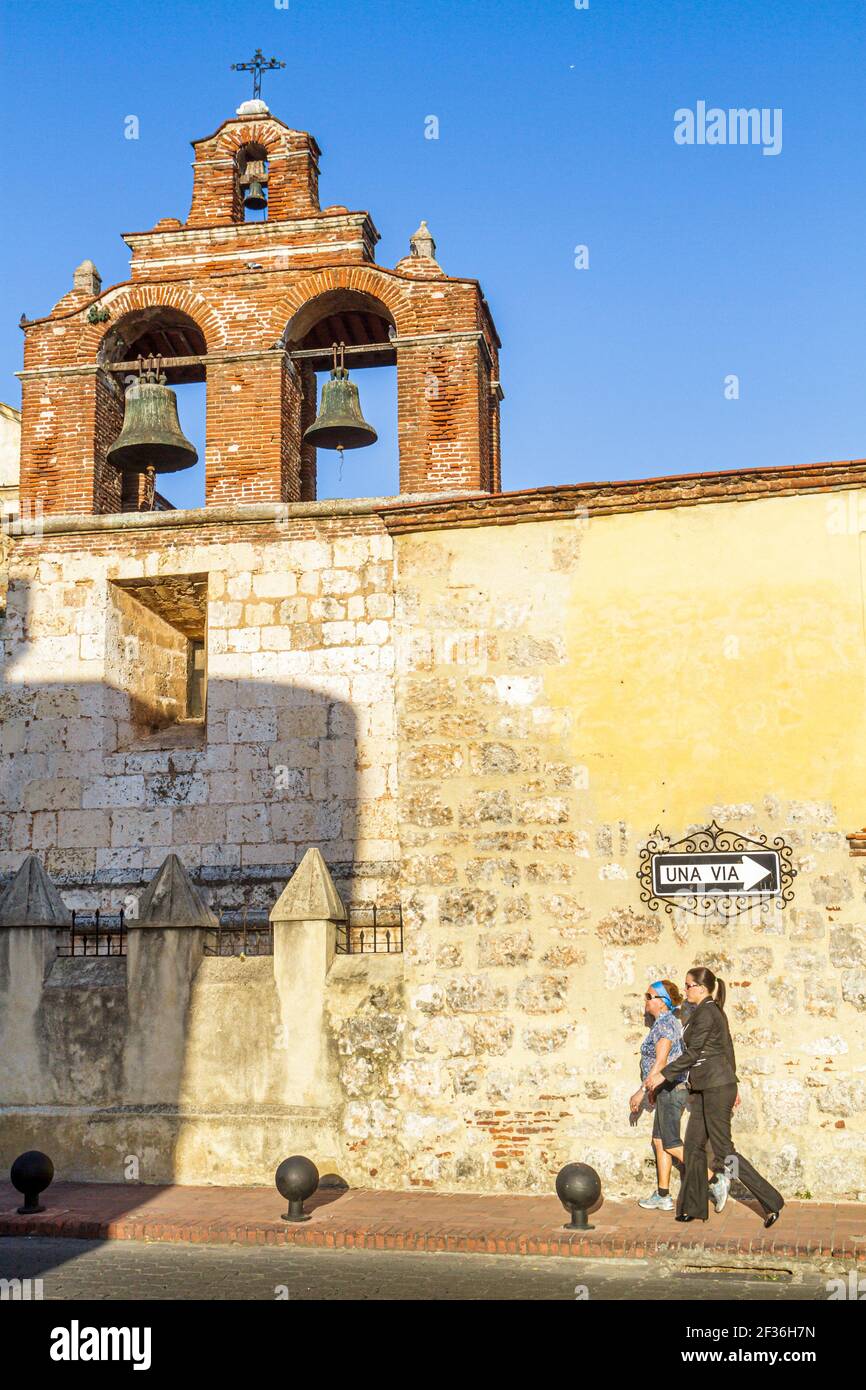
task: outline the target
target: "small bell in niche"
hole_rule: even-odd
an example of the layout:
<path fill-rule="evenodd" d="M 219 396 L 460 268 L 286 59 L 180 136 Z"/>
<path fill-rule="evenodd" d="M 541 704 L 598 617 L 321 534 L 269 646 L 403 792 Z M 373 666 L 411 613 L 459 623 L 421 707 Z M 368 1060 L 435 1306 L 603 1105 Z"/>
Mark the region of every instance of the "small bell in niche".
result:
<path fill-rule="evenodd" d="M 244 207 L 248 210 L 258 211 L 263 210 L 267 207 L 267 200 L 265 191 L 267 184 L 267 174 L 265 162 L 261 160 L 252 160 L 247 163 L 239 182 L 244 190 Z"/>
<path fill-rule="evenodd" d="M 377 442 L 377 432 L 364 420 L 360 406 L 358 388 L 348 377 L 344 364 L 345 343 L 333 344 L 333 366 L 330 380 L 323 385 L 317 420 L 304 432 L 304 440 L 321 447 L 340 450 L 365 447 Z"/>
<path fill-rule="evenodd" d="M 244 197 L 244 206 L 247 210 L 256 211 L 264 210 L 267 206 L 267 200 L 264 191 L 263 185 L 257 180 L 251 180 Z"/>
<path fill-rule="evenodd" d="M 125 472 L 144 472 L 151 468 L 157 473 L 177 472 L 194 466 L 198 457 L 195 448 L 184 436 L 179 425 L 176 393 L 166 385 L 166 375 L 160 371 L 160 359 L 140 359 L 139 378 L 131 383 L 126 392 L 123 426 L 120 434 L 107 451 L 107 459 Z"/>

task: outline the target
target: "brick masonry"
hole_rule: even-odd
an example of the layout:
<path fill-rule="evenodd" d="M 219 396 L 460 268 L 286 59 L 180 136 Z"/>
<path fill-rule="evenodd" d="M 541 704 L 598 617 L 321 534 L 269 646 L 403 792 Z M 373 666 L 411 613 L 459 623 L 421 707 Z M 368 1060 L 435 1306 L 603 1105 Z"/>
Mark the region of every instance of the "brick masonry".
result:
<path fill-rule="evenodd" d="M 129 359 L 140 325 L 182 327 L 207 358 L 206 502 L 294 501 L 314 496 L 314 452 L 301 444 L 302 425 L 312 422 L 309 383 L 287 354 L 326 313 L 369 311 L 396 331 L 400 491 L 498 490 L 498 337 L 477 281 L 447 276 L 430 256 L 407 256 L 392 270 L 374 264 L 377 233 L 367 213 L 319 207 L 316 140 L 269 116 L 228 120 L 208 139 L 195 142 L 193 201 L 186 223 L 164 218 L 151 230 L 125 236 L 133 254 L 129 281 L 92 294 L 85 286 L 66 293 L 48 315 L 25 324 L 21 474 L 21 504 L 50 513 L 114 513 L 124 506 L 120 475 L 105 454 L 121 429 L 123 396 L 106 365 Z M 269 161 L 269 213 L 266 222 L 244 222 L 235 155 L 250 148 Z"/>

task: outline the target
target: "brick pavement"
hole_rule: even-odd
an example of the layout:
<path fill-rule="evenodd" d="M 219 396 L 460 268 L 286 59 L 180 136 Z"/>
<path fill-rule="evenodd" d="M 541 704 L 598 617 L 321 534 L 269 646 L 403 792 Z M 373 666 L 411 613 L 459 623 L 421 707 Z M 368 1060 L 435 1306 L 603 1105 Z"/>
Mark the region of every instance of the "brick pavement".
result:
<path fill-rule="evenodd" d="M 567 1216 L 555 1196 L 510 1196 L 457 1193 L 403 1192 L 362 1189 L 319 1191 L 307 1205 L 311 1220 L 296 1224 L 280 1220 L 285 1204 L 273 1188 L 56 1183 L 45 1194 L 46 1211 L 33 1217 L 16 1214 L 20 1196 L 6 1183 L 0 1185 L 0 1236 L 34 1235 L 96 1239 L 256 1245 L 293 1245 L 373 1249 L 596 1257 L 674 1255 L 700 1250 L 733 1256 L 770 1256 L 798 1259 L 830 1258 L 866 1264 L 866 1205 L 789 1202 L 775 1226 L 765 1232 L 756 1207 L 731 1199 L 722 1215 L 711 1214 L 709 1223 L 676 1224 L 672 1213 L 642 1211 L 634 1204 L 606 1200 L 590 1218 L 595 1229 L 582 1233 L 563 1230 Z"/>

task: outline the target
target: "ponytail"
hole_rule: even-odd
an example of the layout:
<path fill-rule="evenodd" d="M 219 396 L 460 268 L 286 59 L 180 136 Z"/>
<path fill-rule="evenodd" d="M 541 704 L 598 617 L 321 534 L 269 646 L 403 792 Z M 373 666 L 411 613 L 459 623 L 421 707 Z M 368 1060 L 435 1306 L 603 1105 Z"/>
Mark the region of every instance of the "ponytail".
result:
<path fill-rule="evenodd" d="M 692 968 L 687 972 L 696 983 L 707 989 L 719 1009 L 723 1012 L 726 998 L 726 989 L 724 981 L 713 973 L 709 968 L 697 966 Z"/>

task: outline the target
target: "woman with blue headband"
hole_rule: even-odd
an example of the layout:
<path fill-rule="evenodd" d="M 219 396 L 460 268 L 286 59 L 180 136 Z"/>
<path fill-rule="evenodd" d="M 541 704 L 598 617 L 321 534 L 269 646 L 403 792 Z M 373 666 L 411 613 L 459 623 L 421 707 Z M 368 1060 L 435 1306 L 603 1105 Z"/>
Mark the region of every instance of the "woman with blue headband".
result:
<path fill-rule="evenodd" d="M 652 1140 L 657 1170 L 657 1187 L 654 1193 L 638 1202 L 643 1209 L 670 1211 L 674 1208 L 670 1193 L 670 1180 L 673 1159 L 682 1167 L 685 1158 L 680 1130 L 683 1112 L 688 1098 L 687 1071 L 673 1074 L 672 1080 L 663 1082 L 653 1093 L 648 1093 L 647 1078 L 675 1060 L 683 1051 L 683 1030 L 676 1011 L 683 1002 L 682 995 L 670 980 L 657 980 L 648 987 L 644 997 L 645 1013 L 652 1025 L 640 1048 L 641 1087 L 630 1099 L 630 1110 L 635 1116 L 654 1101 Z"/>
<path fill-rule="evenodd" d="M 783 1197 L 734 1146 L 731 1134 L 731 1114 L 739 1102 L 735 1052 L 725 1012 L 726 986 L 708 967 L 695 966 L 687 972 L 685 986 L 693 1011 L 685 1026 L 681 1060 L 656 1065 L 646 1079 L 647 1089 L 657 1095 L 676 1075 L 682 1065 L 688 1068 L 691 1097 L 685 1141 L 685 1171 L 679 1194 L 676 1221 L 708 1220 L 708 1191 L 706 1179 L 707 1149 L 712 1148 L 717 1170 L 715 1179 L 709 1190 L 717 1212 L 723 1210 L 733 1176 L 746 1186 L 762 1207 L 767 1229 L 776 1222 L 784 1205 Z"/>

